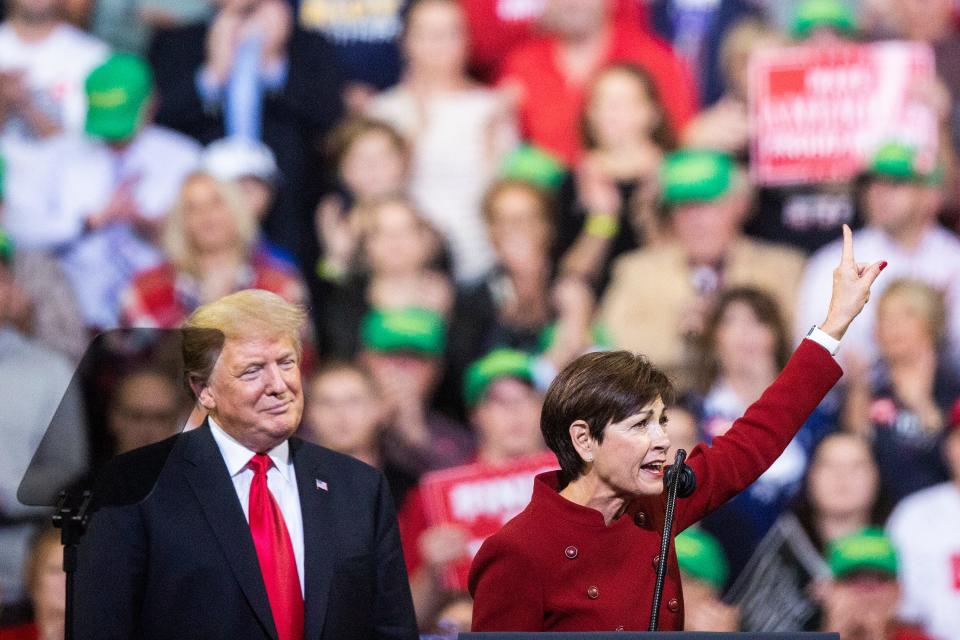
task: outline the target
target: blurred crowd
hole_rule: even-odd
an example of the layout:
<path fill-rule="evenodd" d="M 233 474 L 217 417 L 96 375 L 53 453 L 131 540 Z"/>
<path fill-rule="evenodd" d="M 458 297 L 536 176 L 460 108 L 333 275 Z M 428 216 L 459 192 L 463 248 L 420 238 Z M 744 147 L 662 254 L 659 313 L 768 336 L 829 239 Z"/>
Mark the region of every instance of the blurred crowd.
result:
<path fill-rule="evenodd" d="M 141 329 L 175 329 L 198 305 L 251 286 L 270 290 L 310 310 L 304 367 L 307 406 L 300 437 L 357 457 L 385 472 L 394 493 L 420 630 L 441 636 L 470 628 L 470 597 L 448 585 L 448 568 L 474 552 L 460 527 L 430 521 L 419 484 L 424 474 L 470 463 L 496 468 L 545 451 L 538 424 L 542 395 L 558 370 L 585 351 L 616 348 L 642 352 L 670 374 L 681 392 L 668 426 L 674 449 L 709 445 L 772 383 L 800 338 L 826 314 L 842 224 L 853 227 L 857 260 L 890 262 L 867 309 L 845 337 L 839 357 L 846 375 L 770 470 L 750 488 L 677 540 L 688 629 L 707 631 L 840 630 L 843 640 L 960 640 L 960 254 L 957 152 L 960 148 L 960 3 L 941 0 L 5 0 L 0 21 L 0 394 L 0 638 L 63 638 L 64 605 L 59 541 L 46 509 L 21 505 L 15 495 L 27 465 L 79 469 L 177 433 L 189 408 L 170 356 Z M 825 48 L 883 40 L 922 41 L 932 49 L 938 76 L 912 88 L 936 116 L 940 145 L 933 168 L 904 140 L 879 146 L 855 180 L 766 186 L 752 180 L 749 60 L 759 51 L 800 45 Z M 60 439 L 56 460 L 32 457 L 59 405 Z M 80 361 L 97 371 L 78 398 L 64 393 Z M 115 328 L 103 348 L 111 357 L 82 357 L 95 334 Z"/>

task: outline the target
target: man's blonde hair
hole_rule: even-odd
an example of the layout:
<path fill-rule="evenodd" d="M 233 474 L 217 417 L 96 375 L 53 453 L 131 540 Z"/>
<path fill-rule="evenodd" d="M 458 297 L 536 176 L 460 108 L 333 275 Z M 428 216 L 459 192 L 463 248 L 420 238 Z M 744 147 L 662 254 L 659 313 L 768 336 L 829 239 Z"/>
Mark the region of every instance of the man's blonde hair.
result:
<path fill-rule="evenodd" d="M 262 337 L 289 337 L 300 355 L 302 348 L 301 336 L 306 323 L 307 313 L 302 307 L 288 302 L 275 293 L 259 289 L 247 289 L 226 296 L 197 308 L 183 323 L 182 353 L 187 386 L 193 391 L 193 383 L 206 383 L 226 340 Z"/>

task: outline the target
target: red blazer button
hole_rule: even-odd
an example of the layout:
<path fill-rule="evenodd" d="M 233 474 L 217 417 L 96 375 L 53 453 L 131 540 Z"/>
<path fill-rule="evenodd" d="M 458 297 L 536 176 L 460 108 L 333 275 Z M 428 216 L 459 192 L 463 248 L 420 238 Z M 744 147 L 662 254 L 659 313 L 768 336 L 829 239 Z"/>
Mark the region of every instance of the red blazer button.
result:
<path fill-rule="evenodd" d="M 571 545 L 571 546 L 566 547 L 565 552 L 564 550 L 565 556 L 569 559 L 575 559 L 578 555 L 578 551 L 577 547 Z"/>
<path fill-rule="evenodd" d="M 634 519 L 636 525 L 643 528 L 647 528 L 649 518 L 645 512 L 641 511 L 635 514 Z"/>
<path fill-rule="evenodd" d="M 587 594 L 590 599 L 597 599 L 599 595 L 599 589 L 595 586 L 590 586 L 587 590 Z"/>
<path fill-rule="evenodd" d="M 667 604 L 668 609 L 672 612 L 677 612 L 680 608 L 680 601 L 676 598 L 671 598 Z"/>

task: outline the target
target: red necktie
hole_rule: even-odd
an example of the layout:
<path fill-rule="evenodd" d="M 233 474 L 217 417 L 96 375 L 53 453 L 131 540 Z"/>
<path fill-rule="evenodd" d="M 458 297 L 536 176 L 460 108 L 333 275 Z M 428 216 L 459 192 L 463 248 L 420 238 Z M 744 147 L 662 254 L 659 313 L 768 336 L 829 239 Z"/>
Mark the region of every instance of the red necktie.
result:
<path fill-rule="evenodd" d="M 279 506 L 269 490 L 267 482 L 267 471 L 273 463 L 267 454 L 258 453 L 251 459 L 249 466 L 255 473 L 249 492 L 249 523 L 279 640 L 302 640 L 304 624 L 304 606 L 296 562 L 291 541 Z"/>

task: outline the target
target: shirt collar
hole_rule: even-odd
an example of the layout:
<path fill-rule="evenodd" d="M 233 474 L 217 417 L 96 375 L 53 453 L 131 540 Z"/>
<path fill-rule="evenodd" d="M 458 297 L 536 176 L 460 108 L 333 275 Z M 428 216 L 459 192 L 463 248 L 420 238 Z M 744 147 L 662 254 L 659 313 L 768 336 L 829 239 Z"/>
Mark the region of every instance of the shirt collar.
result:
<path fill-rule="evenodd" d="M 225 462 L 229 473 L 231 477 L 235 476 L 245 470 L 250 460 L 257 452 L 248 449 L 223 430 L 212 417 L 207 417 L 211 432 Z M 285 440 L 267 453 L 285 481 L 289 482 L 289 465 L 290 459 L 288 441 Z"/>

